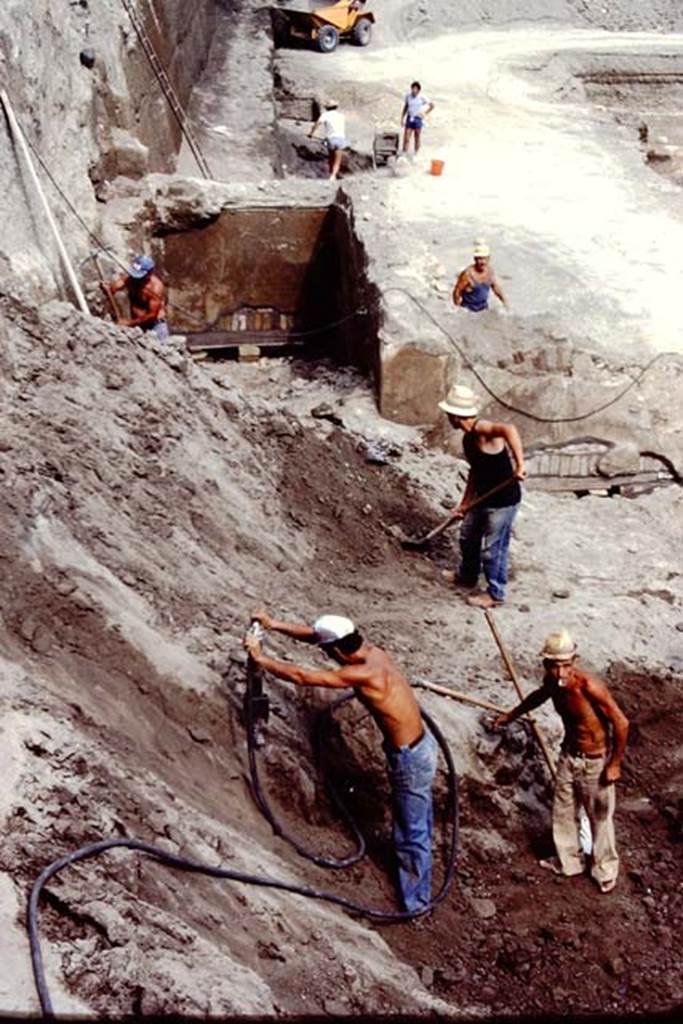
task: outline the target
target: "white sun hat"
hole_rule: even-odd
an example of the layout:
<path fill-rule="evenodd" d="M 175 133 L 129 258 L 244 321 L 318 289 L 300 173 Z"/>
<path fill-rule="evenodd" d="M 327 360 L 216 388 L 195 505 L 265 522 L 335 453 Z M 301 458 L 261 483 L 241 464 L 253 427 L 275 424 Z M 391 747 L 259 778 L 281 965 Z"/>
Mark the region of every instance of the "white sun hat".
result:
<path fill-rule="evenodd" d="M 486 258 L 490 257 L 490 248 L 486 241 L 482 239 L 478 239 L 474 241 L 473 248 L 473 257 L 479 257 Z"/>
<path fill-rule="evenodd" d="M 357 630 L 353 621 L 346 617 L 329 614 L 324 614 L 316 619 L 313 626 L 316 636 L 316 642 L 320 645 L 326 645 L 331 644 L 352 634 Z"/>
<path fill-rule="evenodd" d="M 461 385 L 455 385 L 450 390 L 445 400 L 438 403 L 438 407 L 443 411 L 452 415 L 459 416 L 465 418 L 479 415 L 479 411 L 476 397 L 472 391 L 468 387 Z"/>

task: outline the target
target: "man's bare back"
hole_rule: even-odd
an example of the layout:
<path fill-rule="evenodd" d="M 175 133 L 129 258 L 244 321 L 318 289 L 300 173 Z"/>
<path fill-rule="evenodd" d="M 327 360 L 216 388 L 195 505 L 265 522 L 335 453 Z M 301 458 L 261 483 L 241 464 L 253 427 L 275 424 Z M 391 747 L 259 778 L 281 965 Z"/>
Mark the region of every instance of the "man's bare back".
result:
<path fill-rule="evenodd" d="M 365 643 L 357 654 L 363 657 L 363 662 L 349 668 L 358 668 L 362 681 L 353 681 L 354 677 L 344 668 L 339 670 L 339 677 L 349 679 L 348 684 L 354 686 L 357 696 L 370 712 L 388 743 L 395 748 L 413 743 L 422 735 L 423 729 L 420 711 L 410 684 L 387 653 L 380 648 Z"/>
<path fill-rule="evenodd" d="M 163 282 L 155 273 L 151 273 L 140 288 L 132 278 L 127 286 L 131 307 L 132 318 L 141 318 L 151 313 L 158 319 L 163 319 L 165 315 L 165 288 Z"/>

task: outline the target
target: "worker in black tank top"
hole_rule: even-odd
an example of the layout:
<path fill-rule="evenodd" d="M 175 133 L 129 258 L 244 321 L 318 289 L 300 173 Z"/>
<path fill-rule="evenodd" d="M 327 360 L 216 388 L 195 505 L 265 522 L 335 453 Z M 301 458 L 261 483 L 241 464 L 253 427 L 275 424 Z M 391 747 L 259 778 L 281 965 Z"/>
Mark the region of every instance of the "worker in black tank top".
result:
<path fill-rule="evenodd" d="M 456 385 L 439 407 L 446 413 L 452 426 L 464 432 L 463 449 L 470 468 L 465 491 L 457 510 L 463 519 L 460 534 L 461 563 L 458 572 L 452 575 L 458 584 L 469 589 L 476 588 L 482 570 L 487 583 L 487 592 L 470 594 L 467 602 L 475 607 L 490 608 L 503 603 L 506 595 L 509 545 L 513 526 L 521 499 L 520 481 L 526 475 L 523 447 L 519 433 L 514 425 L 480 419 L 477 400 L 469 388 Z M 483 498 L 482 503 L 470 508 L 474 501 Z"/>
<path fill-rule="evenodd" d="M 480 450 L 477 441 L 476 427 L 480 420 L 476 420 L 471 430 L 464 435 L 463 446 L 465 456 L 471 468 L 473 495 L 478 497 L 491 491 L 504 482 L 512 480 L 509 486 L 491 496 L 486 502 L 487 507 L 506 507 L 518 504 L 521 499 L 521 488 L 515 473 L 508 448 L 504 447 L 498 453 L 488 453 Z"/>

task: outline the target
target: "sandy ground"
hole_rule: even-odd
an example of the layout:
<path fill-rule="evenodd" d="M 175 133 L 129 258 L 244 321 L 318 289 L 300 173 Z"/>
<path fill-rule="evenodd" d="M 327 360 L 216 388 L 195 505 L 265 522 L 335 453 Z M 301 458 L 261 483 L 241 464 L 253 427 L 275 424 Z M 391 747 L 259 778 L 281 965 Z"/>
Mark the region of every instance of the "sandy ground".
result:
<path fill-rule="evenodd" d="M 431 254 L 455 274 L 467 260 L 473 237 L 487 237 L 493 249 L 495 265 L 508 295 L 512 312 L 526 317 L 547 316 L 559 331 L 587 337 L 606 355 L 641 355 L 645 352 L 682 351 L 677 289 L 681 271 L 683 192 L 645 167 L 633 132 L 616 124 L 612 115 L 575 96 L 567 96 L 574 72 L 597 54 L 632 55 L 633 68 L 646 67 L 648 56 L 662 51 L 662 37 L 654 33 L 610 33 L 586 29 L 522 28 L 464 31 L 421 41 L 418 50 L 411 40 L 361 50 L 343 45 L 331 56 L 301 51 L 278 51 L 278 63 L 299 94 L 334 88 L 351 116 L 350 141 L 368 149 L 373 130 L 383 124 L 396 125 L 406 87 L 416 77 L 436 106 L 424 135 L 421 158 L 404 177 L 386 181 L 387 219 L 400 221 L 408 235 L 431 243 Z M 683 60 L 683 35 L 667 35 L 664 51 Z M 444 176 L 435 179 L 427 173 L 432 157 L 445 161 Z"/>

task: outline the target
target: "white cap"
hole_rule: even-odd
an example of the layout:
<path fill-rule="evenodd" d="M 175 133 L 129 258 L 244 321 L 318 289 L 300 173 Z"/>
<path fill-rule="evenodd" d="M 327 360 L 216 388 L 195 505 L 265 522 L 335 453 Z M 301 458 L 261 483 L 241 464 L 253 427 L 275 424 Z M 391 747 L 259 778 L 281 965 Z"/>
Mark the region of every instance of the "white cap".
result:
<path fill-rule="evenodd" d="M 490 249 L 486 241 L 482 239 L 478 239 L 474 241 L 473 248 L 473 255 L 475 258 L 480 257 L 486 258 L 490 257 Z"/>
<path fill-rule="evenodd" d="M 354 623 L 348 618 L 330 614 L 326 614 L 317 618 L 313 624 L 313 628 L 316 634 L 317 644 L 322 645 L 331 644 L 352 634 L 356 631 Z"/>

